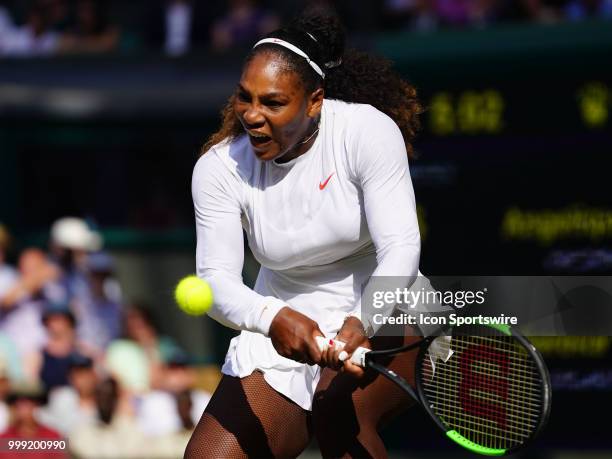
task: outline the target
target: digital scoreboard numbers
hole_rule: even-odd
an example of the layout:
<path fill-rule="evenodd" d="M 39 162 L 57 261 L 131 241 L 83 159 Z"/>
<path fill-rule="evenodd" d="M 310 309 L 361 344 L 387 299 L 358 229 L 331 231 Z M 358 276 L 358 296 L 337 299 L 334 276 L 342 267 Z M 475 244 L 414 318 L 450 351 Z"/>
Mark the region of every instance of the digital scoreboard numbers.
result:
<path fill-rule="evenodd" d="M 428 106 L 429 128 L 432 134 L 440 136 L 459 134 L 473 135 L 485 133 L 490 134 L 497 134 L 502 132 L 504 124 L 504 114 L 505 102 L 502 94 L 498 90 L 488 89 L 481 91 L 468 90 L 455 95 L 449 92 L 438 92 L 433 95 Z"/>
<path fill-rule="evenodd" d="M 609 113 L 612 107 L 612 92 L 609 86 L 600 81 L 595 81 L 586 84 L 580 88 L 576 95 L 578 105 L 582 119 L 586 127 L 593 128 L 602 128 L 608 125 L 609 119 Z"/>
<path fill-rule="evenodd" d="M 495 89 L 491 88 L 433 92 L 426 100 L 426 127 L 429 134 L 440 137 L 459 135 L 473 136 L 484 135 L 498 135 L 510 132 L 537 131 L 538 127 L 557 123 L 560 131 L 567 128 L 595 130 L 610 128 L 610 111 L 612 111 L 612 85 L 602 81 L 590 81 L 581 84 L 573 91 L 556 87 L 556 85 L 541 88 L 539 93 L 531 90 L 519 91 Z M 579 120 L 579 124 L 572 123 L 572 120 Z"/>

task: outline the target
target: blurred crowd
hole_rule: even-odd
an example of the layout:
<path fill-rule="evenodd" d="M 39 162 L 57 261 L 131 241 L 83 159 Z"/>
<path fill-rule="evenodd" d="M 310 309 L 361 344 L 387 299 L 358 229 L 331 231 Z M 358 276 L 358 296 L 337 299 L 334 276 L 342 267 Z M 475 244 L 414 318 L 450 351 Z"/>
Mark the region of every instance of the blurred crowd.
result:
<path fill-rule="evenodd" d="M 552 23 L 564 21 L 577 21 L 592 18 L 612 18 L 612 0 L 606 0 L 386 0 L 387 14 L 393 26 L 411 29 L 417 31 L 430 31 L 446 27 L 484 27 L 501 23 L 520 22 L 543 23 Z"/>
<path fill-rule="evenodd" d="M 127 304 L 123 300 L 112 257 L 102 250 L 102 236 L 81 219 L 65 216 L 51 226 L 48 252 L 35 248 L 25 248 L 19 254 L 16 268 L 7 263 L 7 256 L 13 244 L 8 229 L 0 224 L 0 438 L 23 439 L 67 439 L 73 457 L 169 458 L 181 457 L 190 435 L 210 397 L 210 393 L 199 388 L 196 368 L 192 366 L 188 355 L 169 337 L 160 334 L 150 310 L 141 305 Z"/>
<path fill-rule="evenodd" d="M 122 2 L 117 0 L 0 0 L 0 56 L 43 56 L 69 54 L 96 54 L 121 51 L 161 51 L 170 56 L 180 56 L 192 50 L 205 48 L 220 51 L 252 44 L 260 36 L 272 30 L 305 7 L 314 4 L 323 8 L 333 9 L 340 14 L 351 33 L 360 34 L 392 30 L 433 31 L 441 28 L 478 27 L 510 22 L 525 22 L 548 23 L 612 17 L 612 0 L 387 0 L 381 1 L 359 0 L 155 0 Z"/>

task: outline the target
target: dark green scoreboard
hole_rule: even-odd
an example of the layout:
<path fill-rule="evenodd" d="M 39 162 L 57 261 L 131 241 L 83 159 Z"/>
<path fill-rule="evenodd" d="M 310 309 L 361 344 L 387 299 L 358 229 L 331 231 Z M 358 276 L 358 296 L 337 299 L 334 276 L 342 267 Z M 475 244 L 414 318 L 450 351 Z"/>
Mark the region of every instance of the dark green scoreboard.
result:
<path fill-rule="evenodd" d="M 426 109 L 423 115 L 423 132 L 416 143 L 419 159 L 411 163 L 424 237 L 423 272 L 487 274 L 612 273 L 612 194 L 609 190 L 612 142 L 612 22 L 587 22 L 553 26 L 517 26 L 475 31 L 451 31 L 430 35 L 398 35 L 385 37 L 379 41 L 377 49 L 394 60 L 399 70 L 416 85 Z"/>
<path fill-rule="evenodd" d="M 423 239 L 421 266 L 423 274 L 533 275 L 612 274 L 612 23 L 597 22 L 540 27 L 523 26 L 468 32 L 448 32 L 430 36 L 393 36 L 380 41 L 378 49 L 396 61 L 400 71 L 416 85 L 427 108 L 423 116 L 423 131 L 416 144 L 420 158 L 411 163 Z M 608 337 L 546 337 L 534 339 L 550 367 L 553 389 L 553 407 L 550 423 L 532 452 L 544 449 L 612 449 L 611 441 L 596 434 L 596 426 L 580 413 L 589 405 L 609 412 L 612 388 L 612 339 Z M 425 427 L 414 436 L 415 448 L 441 447 Z M 406 415 L 408 425 L 421 425 L 421 420 L 415 412 Z M 400 444 L 401 432 L 392 432 L 386 441 Z M 582 419 L 568 426 L 567 419 Z"/>

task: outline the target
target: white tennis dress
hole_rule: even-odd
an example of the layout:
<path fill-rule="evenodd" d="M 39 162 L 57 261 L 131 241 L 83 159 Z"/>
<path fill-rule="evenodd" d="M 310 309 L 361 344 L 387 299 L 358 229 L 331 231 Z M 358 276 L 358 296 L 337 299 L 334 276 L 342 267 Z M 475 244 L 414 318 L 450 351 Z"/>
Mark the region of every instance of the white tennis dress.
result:
<path fill-rule="evenodd" d="M 420 237 L 405 145 L 399 128 L 389 117 L 371 106 L 324 99 L 319 134 L 310 150 L 292 161 L 282 164 L 257 160 L 246 135 L 214 146 L 198 160 L 193 173 L 192 187 L 197 229 L 197 274 L 211 284 L 216 302 L 208 315 L 221 323 L 243 332 L 231 341 L 222 372 L 228 375 L 244 377 L 259 369 L 272 387 L 309 411 L 321 369 L 284 358 L 278 354 L 267 336 L 272 319 L 282 307 L 288 306 L 312 318 L 327 336 L 334 336 L 349 314 L 359 315 L 361 293 L 371 276 L 417 276 L 420 250 Z M 245 286 L 241 274 L 243 266 L 243 228 L 251 249 L 261 268 L 253 290 Z"/>

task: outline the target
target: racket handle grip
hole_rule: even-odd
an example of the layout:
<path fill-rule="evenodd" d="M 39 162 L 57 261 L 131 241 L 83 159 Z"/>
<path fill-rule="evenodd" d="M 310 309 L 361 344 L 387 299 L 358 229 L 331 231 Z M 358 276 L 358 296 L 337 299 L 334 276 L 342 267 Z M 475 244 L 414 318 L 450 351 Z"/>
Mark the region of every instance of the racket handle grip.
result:
<path fill-rule="evenodd" d="M 318 335 L 315 339 L 320 350 L 323 351 L 327 350 L 329 347 L 333 347 L 337 350 L 342 350 L 346 344 L 343 342 L 338 340 L 328 339 Z M 355 364 L 365 369 L 365 354 L 371 350 L 363 347 L 358 347 L 351 356 L 350 361 Z M 342 362 L 348 358 L 348 354 L 343 351 L 339 354 L 339 358 Z"/>

